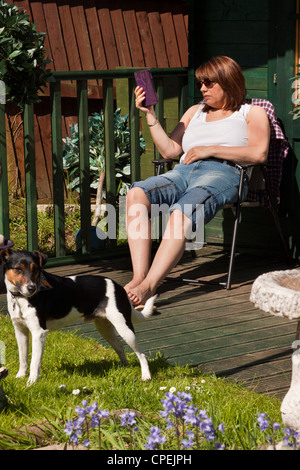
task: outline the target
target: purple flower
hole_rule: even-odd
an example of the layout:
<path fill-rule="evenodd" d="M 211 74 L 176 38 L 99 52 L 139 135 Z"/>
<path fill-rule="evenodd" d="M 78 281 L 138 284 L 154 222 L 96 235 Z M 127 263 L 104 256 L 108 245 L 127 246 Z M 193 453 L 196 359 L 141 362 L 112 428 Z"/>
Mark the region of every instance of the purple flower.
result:
<path fill-rule="evenodd" d="M 162 417 L 167 419 L 171 413 L 175 418 L 183 419 L 183 418 L 188 407 L 188 404 L 192 399 L 191 395 L 184 392 L 178 392 L 176 396 L 173 392 L 169 392 L 165 393 L 166 399 L 161 401 L 165 410 L 160 413 Z"/>
<path fill-rule="evenodd" d="M 136 413 L 134 412 L 126 412 L 120 415 L 121 421 L 121 426 L 131 426 L 134 424 L 136 424 L 136 419 L 135 421 Z"/>
<path fill-rule="evenodd" d="M 222 433 L 224 434 L 225 430 L 225 428 L 224 423 L 222 423 L 218 426 L 218 430 Z"/>
<path fill-rule="evenodd" d="M 185 423 L 189 424 L 192 426 L 199 426 L 200 422 L 199 416 L 197 415 L 198 409 L 198 408 L 193 405 L 190 405 L 186 410 L 184 417 L 184 419 Z"/>
<path fill-rule="evenodd" d="M 199 415 L 200 419 L 207 419 L 208 417 L 207 412 L 204 410 L 200 410 Z"/>
<path fill-rule="evenodd" d="M 109 417 L 109 411 L 99 409 L 101 410 L 97 410 L 95 414 L 91 417 L 90 424 L 91 422 L 91 427 L 94 428 L 100 426 L 101 422 L 102 419 L 108 417 Z"/>
<path fill-rule="evenodd" d="M 281 429 L 281 425 L 279 423 L 275 422 L 273 424 L 273 430 L 276 431 Z"/>
<path fill-rule="evenodd" d="M 77 420 L 71 421 L 71 420 L 66 423 L 64 431 L 69 437 L 70 435 L 70 442 L 77 446 L 78 444 L 78 438 L 81 434 L 82 433 L 81 428 L 78 424 Z"/>
<path fill-rule="evenodd" d="M 224 448 L 224 444 L 221 444 L 216 442 L 215 445 L 216 450 L 223 450 Z"/>
<path fill-rule="evenodd" d="M 258 416 L 257 420 L 259 424 L 260 430 L 263 431 L 269 428 L 269 419 L 266 413 L 260 413 Z"/>
<path fill-rule="evenodd" d="M 98 411 L 98 404 L 96 400 L 95 402 L 91 404 L 91 405 L 86 408 L 87 413 L 90 417 L 93 416 L 94 413 Z"/>
<path fill-rule="evenodd" d="M 187 440 L 188 439 L 182 439 L 181 444 L 182 442 L 182 449 L 184 449 L 191 448 L 194 444 L 194 443 L 191 439 Z"/>
<path fill-rule="evenodd" d="M 121 420 L 120 424 L 122 425 L 120 426 L 127 426 L 130 430 L 131 428 L 131 426 L 136 425 L 136 419 L 135 421 L 136 415 L 137 414 L 133 411 L 131 412 L 126 412 L 120 415 Z M 134 431 L 134 432 L 138 430 L 138 426 L 134 426 L 132 430 Z"/>
<path fill-rule="evenodd" d="M 145 443 L 145 448 L 148 450 L 154 450 L 158 448 L 158 446 L 164 444 L 166 440 L 166 437 L 161 434 L 161 430 L 157 427 L 156 426 L 152 426 L 150 430 L 150 435 L 146 444 Z"/>
<path fill-rule="evenodd" d="M 201 422 L 199 427 L 201 431 L 204 435 L 207 440 L 212 441 L 215 439 L 215 435 L 216 435 L 212 422 L 211 418 L 206 418 Z"/>
<path fill-rule="evenodd" d="M 67 421 L 65 425 L 66 426 L 64 430 L 64 431 L 67 435 L 71 435 L 73 432 L 73 422 L 70 420 L 71 421 Z"/>

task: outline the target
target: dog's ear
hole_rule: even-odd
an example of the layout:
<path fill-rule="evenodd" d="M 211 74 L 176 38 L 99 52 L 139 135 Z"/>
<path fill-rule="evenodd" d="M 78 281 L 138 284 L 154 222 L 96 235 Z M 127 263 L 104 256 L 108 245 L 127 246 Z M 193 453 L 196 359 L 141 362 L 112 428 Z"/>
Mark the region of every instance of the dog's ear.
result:
<path fill-rule="evenodd" d="M 10 248 L 5 248 L 0 251 L 0 265 L 3 264 L 5 264 L 8 260 L 10 256 L 13 252 L 14 251 Z"/>
<path fill-rule="evenodd" d="M 37 257 L 38 255 L 39 263 L 39 264 L 41 268 L 46 264 L 48 258 L 47 255 L 38 251 L 33 251 L 33 252 Z"/>

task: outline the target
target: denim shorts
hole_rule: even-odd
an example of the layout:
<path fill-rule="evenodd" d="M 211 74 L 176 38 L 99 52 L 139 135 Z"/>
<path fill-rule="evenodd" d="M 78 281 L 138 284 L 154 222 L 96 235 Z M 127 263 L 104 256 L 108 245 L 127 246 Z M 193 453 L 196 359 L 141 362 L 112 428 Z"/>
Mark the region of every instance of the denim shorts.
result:
<path fill-rule="evenodd" d="M 204 224 L 208 223 L 225 204 L 237 202 L 237 198 L 240 178 L 240 170 L 233 166 L 229 165 L 224 161 L 204 160 L 200 160 L 190 164 L 178 164 L 171 170 L 162 175 L 154 176 L 142 181 L 133 183 L 132 187 L 140 187 L 145 193 L 151 204 L 158 204 L 156 205 L 168 204 L 170 213 L 177 208 L 192 220 L 193 231 L 199 222 L 198 217 L 203 216 L 203 211 L 198 211 L 199 205 L 204 205 Z M 247 181 L 245 180 L 242 198 L 245 199 L 248 189 Z"/>

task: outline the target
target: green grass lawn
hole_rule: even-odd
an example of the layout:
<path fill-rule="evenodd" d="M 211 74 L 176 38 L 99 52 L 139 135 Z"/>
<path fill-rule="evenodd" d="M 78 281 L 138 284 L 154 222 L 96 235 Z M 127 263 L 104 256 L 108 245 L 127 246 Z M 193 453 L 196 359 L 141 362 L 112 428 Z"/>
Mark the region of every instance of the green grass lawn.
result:
<path fill-rule="evenodd" d="M 153 379 L 146 383 L 141 381 L 140 366 L 134 354 L 128 354 L 129 366 L 122 368 L 114 351 L 101 345 L 94 340 L 82 338 L 75 333 L 50 332 L 47 337 L 42 369 L 41 379 L 30 387 L 26 387 L 26 379 L 15 379 L 18 368 L 18 353 L 13 328 L 9 317 L 0 314 L 0 340 L 6 344 L 6 366 L 9 371 L 8 377 L 2 382 L 5 396 L 5 406 L 0 415 L 0 449 L 28 449 L 53 443 L 67 442 L 68 438 L 64 432 L 65 422 L 74 416 L 76 406 L 87 400 L 89 404 L 97 401 L 99 408 L 107 410 L 113 414 L 117 411 L 126 409 L 135 410 L 139 415 L 139 427 L 141 431 L 134 445 L 143 448 L 143 442 L 151 426 L 158 426 L 164 431 L 166 422 L 160 415 L 165 394 L 173 387 L 178 391 L 190 393 L 196 406 L 200 409 L 206 411 L 216 424 L 224 423 L 226 430 L 223 439 L 227 449 L 254 449 L 266 442 L 266 433 L 261 432 L 257 423 L 258 413 L 266 412 L 272 421 L 281 421 L 280 402 L 275 398 L 249 392 L 240 385 L 212 375 L 202 374 L 198 368 L 172 366 L 159 353 L 149 361 Z M 106 449 L 132 445 L 122 438 L 120 427 L 110 421 L 106 425 L 106 435 L 111 437 L 103 437 L 103 445 Z M 174 431 L 166 431 L 170 438 L 169 448 L 176 449 L 177 444 L 171 435 Z M 43 436 L 38 438 L 34 434 L 39 427 Z"/>

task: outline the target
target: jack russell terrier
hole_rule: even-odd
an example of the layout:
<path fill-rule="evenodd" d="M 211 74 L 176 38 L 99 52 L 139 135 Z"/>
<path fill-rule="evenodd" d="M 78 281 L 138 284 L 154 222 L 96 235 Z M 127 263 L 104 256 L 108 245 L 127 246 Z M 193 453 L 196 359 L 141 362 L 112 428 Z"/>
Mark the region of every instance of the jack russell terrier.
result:
<path fill-rule="evenodd" d="M 7 293 L 8 310 L 14 326 L 19 352 L 19 361 L 20 365 L 17 377 L 25 377 L 28 366 L 28 349 L 29 331 L 32 336 L 32 355 L 28 385 L 32 384 L 40 377 L 42 358 L 47 334 L 49 330 L 55 330 L 73 322 L 80 317 L 84 317 L 84 321 L 94 321 L 97 329 L 102 336 L 116 351 L 123 366 L 128 364 L 122 343 L 116 334 L 115 329 L 132 349 L 140 361 L 143 381 L 151 379 L 148 363 L 145 355 L 138 347 L 132 323 L 145 320 L 152 315 L 155 296 L 150 298 L 141 312 L 136 310 L 131 303 L 124 289 L 113 280 L 96 275 L 87 275 L 63 277 L 48 273 L 42 269 L 47 260 L 47 256 L 37 251 L 32 252 L 16 251 L 8 248 L 0 251 L 0 264 L 3 263 Z"/>

